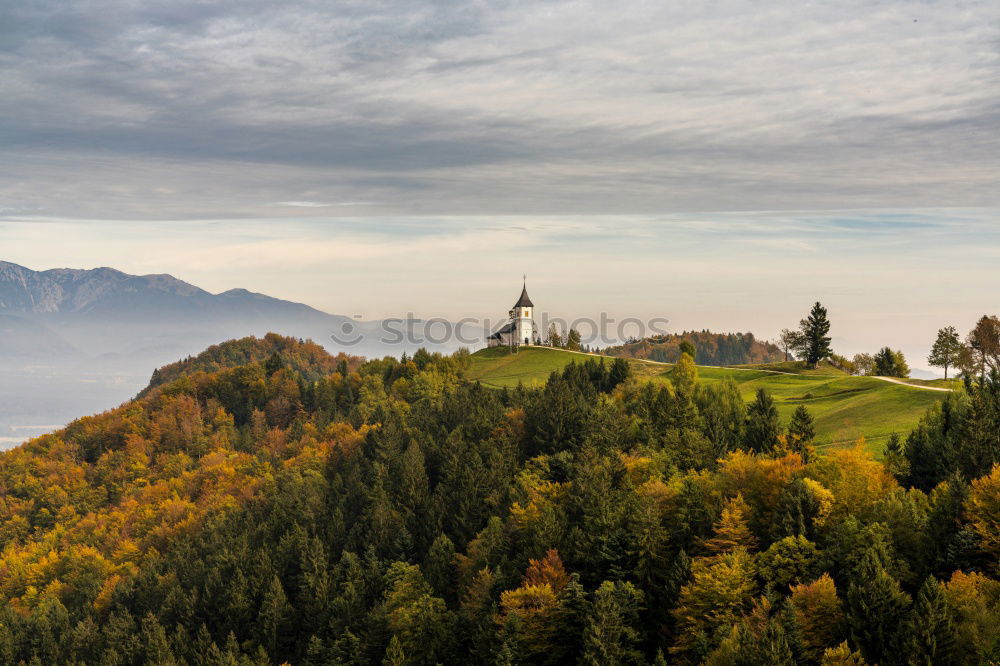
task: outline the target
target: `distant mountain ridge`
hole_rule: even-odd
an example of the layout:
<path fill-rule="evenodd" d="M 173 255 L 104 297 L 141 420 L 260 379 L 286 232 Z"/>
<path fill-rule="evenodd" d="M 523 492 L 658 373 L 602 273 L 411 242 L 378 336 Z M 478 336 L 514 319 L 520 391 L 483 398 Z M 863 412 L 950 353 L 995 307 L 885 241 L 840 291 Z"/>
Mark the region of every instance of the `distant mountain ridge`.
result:
<path fill-rule="evenodd" d="M 216 318 L 229 316 L 292 315 L 320 320 L 330 318 L 341 320 L 345 318 L 327 314 L 303 304 L 286 301 L 243 289 L 234 289 L 218 294 L 214 294 L 167 274 L 131 275 L 112 268 L 80 269 L 55 269 L 36 271 L 8 262 L 0 261 L 0 313 L 25 315 L 126 316 L 175 316 L 179 314 L 209 313 Z"/>
<path fill-rule="evenodd" d="M 146 384 L 153 370 L 187 357 L 221 341 L 256 336 L 260 338 L 272 331 L 291 338 L 315 340 L 333 354 L 342 351 L 357 355 L 383 355 L 389 351 L 370 335 L 358 345 L 339 346 L 332 336 L 351 326 L 370 333 L 378 323 L 357 323 L 347 317 L 329 314 L 308 306 L 237 288 L 215 294 L 167 274 L 133 275 L 111 268 L 80 269 L 62 268 L 39 271 L 0 260 L 0 382 L 0 448 L 28 432 L 24 426 L 64 423 L 81 413 L 91 413 L 110 408 L 136 395 Z"/>
<path fill-rule="evenodd" d="M 313 340 L 331 354 L 373 357 L 415 352 L 420 346 L 452 352 L 458 343 L 452 339 L 438 344 L 416 336 L 388 335 L 383 321 L 360 322 L 345 316 L 325 313 L 309 306 L 238 288 L 215 294 L 167 274 L 133 275 L 108 267 L 89 269 L 60 268 L 40 271 L 0 260 L 0 448 L 16 438 L 28 426 L 63 423 L 80 414 L 98 412 L 130 399 L 146 386 L 152 371 L 193 355 L 221 341 L 254 337 L 261 339 L 270 332 L 296 340 Z M 407 325 L 420 333 L 419 321 Z M 349 291 L 349 283 L 338 287 Z M 401 327 L 394 322 L 393 333 Z"/>

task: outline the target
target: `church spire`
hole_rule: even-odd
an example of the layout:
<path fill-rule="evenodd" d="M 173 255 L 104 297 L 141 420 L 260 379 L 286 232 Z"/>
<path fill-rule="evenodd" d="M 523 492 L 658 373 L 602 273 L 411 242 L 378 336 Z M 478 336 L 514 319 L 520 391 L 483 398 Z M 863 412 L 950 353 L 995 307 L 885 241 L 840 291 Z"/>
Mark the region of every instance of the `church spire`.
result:
<path fill-rule="evenodd" d="M 533 304 L 530 299 L 527 293 L 526 288 L 526 275 L 525 280 L 521 294 L 519 300 L 515 303 L 514 308 L 525 307 L 533 307 Z"/>

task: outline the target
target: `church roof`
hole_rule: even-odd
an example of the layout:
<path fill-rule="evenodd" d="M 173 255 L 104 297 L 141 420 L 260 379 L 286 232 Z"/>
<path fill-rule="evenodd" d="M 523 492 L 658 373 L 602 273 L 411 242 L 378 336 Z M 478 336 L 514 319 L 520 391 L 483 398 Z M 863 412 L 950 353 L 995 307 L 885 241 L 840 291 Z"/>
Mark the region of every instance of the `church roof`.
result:
<path fill-rule="evenodd" d="M 531 301 L 527 293 L 525 284 L 522 290 L 519 300 L 515 303 L 514 308 L 522 307 L 533 307 L 533 303 Z"/>
<path fill-rule="evenodd" d="M 499 339 L 501 336 L 501 334 L 508 334 L 514 331 L 515 327 L 513 322 L 508 322 L 502 327 L 490 336 L 490 338 L 495 338 Z"/>

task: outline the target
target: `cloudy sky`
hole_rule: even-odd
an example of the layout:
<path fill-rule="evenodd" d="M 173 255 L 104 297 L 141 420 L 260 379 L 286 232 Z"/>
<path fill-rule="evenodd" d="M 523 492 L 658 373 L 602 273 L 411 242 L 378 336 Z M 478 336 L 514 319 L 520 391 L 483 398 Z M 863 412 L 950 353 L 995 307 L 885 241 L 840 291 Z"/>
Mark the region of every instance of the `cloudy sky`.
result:
<path fill-rule="evenodd" d="M 1000 269 L 1000 2 L 806 1 L 620 2 L 221 0 L 27 0 L 0 3 L 0 257 L 34 267 L 111 265 L 135 272 L 169 272 L 212 289 L 245 286 L 338 312 L 382 316 L 407 310 L 452 317 L 506 308 L 523 271 L 564 317 L 590 313 L 595 307 L 644 317 L 665 313 L 681 328 L 752 329 L 767 337 L 796 320 L 816 297 L 833 301 L 841 312 L 841 343 L 861 349 L 888 342 L 923 355 L 926 336 L 944 322 L 964 326 L 984 311 L 996 311 Z"/>

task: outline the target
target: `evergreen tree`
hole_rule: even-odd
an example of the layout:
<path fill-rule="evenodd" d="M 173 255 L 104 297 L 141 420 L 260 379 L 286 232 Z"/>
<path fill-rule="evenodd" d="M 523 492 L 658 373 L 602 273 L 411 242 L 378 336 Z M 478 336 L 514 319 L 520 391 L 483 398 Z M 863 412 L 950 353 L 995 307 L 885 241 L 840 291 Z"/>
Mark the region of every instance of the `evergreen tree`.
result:
<path fill-rule="evenodd" d="M 382 662 L 382 666 L 407 666 L 407 660 L 401 642 L 397 636 L 393 635 L 386 650 L 384 658 Z"/>
<path fill-rule="evenodd" d="M 807 408 L 803 405 L 799 405 L 793 414 L 788 427 L 788 443 L 792 450 L 801 454 L 805 462 L 809 462 L 811 446 L 816 436 L 814 421 Z"/>
<path fill-rule="evenodd" d="M 896 663 L 899 658 L 899 647 L 900 628 L 905 622 L 910 600 L 895 579 L 886 572 L 876 555 L 869 552 L 864 556 L 858 569 L 852 577 L 847 596 L 848 620 L 852 638 L 867 659 L 878 664 Z"/>
<path fill-rule="evenodd" d="M 894 377 L 905 378 L 909 376 L 910 370 L 901 351 L 897 351 L 887 347 L 883 347 L 874 357 L 874 364 L 873 373 L 878 376 Z"/>
<path fill-rule="evenodd" d="M 579 332 L 575 329 L 571 329 L 567 335 L 566 348 L 572 351 L 580 351 L 581 347 L 581 337 Z"/>
<path fill-rule="evenodd" d="M 744 432 L 744 444 L 748 450 L 758 453 L 771 453 L 777 444 L 781 431 L 778 413 L 772 397 L 763 389 L 758 389 L 754 400 L 747 408 L 746 426 Z"/>
<path fill-rule="evenodd" d="M 637 648 L 640 637 L 635 627 L 638 612 L 642 602 L 642 593 L 630 583 L 605 581 L 595 592 L 592 607 L 583 636 L 584 649 L 581 664 L 588 666 L 618 666 L 643 663 L 641 652 Z"/>
<path fill-rule="evenodd" d="M 547 344 L 552 347 L 558 348 L 563 346 L 562 338 L 555 323 L 551 323 L 547 336 Z"/>
<path fill-rule="evenodd" d="M 908 628 L 905 650 L 909 664 L 932 666 L 939 664 L 950 664 L 956 662 L 956 636 L 952 612 L 944 596 L 941 586 L 933 576 L 928 576 L 917 595 Z"/>
<path fill-rule="evenodd" d="M 279 353 L 275 350 L 265 363 L 265 372 L 268 377 L 273 375 L 284 367 L 284 362 Z"/>
<path fill-rule="evenodd" d="M 258 625 L 261 636 L 272 659 L 278 660 L 280 643 L 280 639 L 284 636 L 286 627 L 292 610 L 288 602 L 280 579 L 275 575 L 271 580 L 262 600 L 258 617 Z"/>
<path fill-rule="evenodd" d="M 809 539 L 815 539 L 814 522 L 819 515 L 821 509 L 819 501 L 803 477 L 797 475 L 783 488 L 778 498 L 771 526 L 771 535 L 776 540 L 788 536 L 804 536 Z"/>
<path fill-rule="evenodd" d="M 696 393 L 697 406 L 702 425 L 702 432 L 712 444 L 714 457 L 716 460 L 724 457 L 728 453 L 739 448 L 743 441 L 743 433 L 746 417 L 746 406 L 735 383 L 730 378 L 721 382 L 700 388 Z"/>
<path fill-rule="evenodd" d="M 426 562 L 424 568 L 427 581 L 438 596 L 447 600 L 454 597 L 455 588 L 457 584 L 457 571 L 455 563 L 456 552 L 453 542 L 444 534 L 440 534 L 434 541 L 427 555 Z"/>
<path fill-rule="evenodd" d="M 800 326 L 804 356 L 810 367 L 816 367 L 820 361 L 832 355 L 831 339 L 828 335 L 831 325 L 827 317 L 827 310 L 820 303 L 816 301 L 807 318 L 801 321 Z"/>

